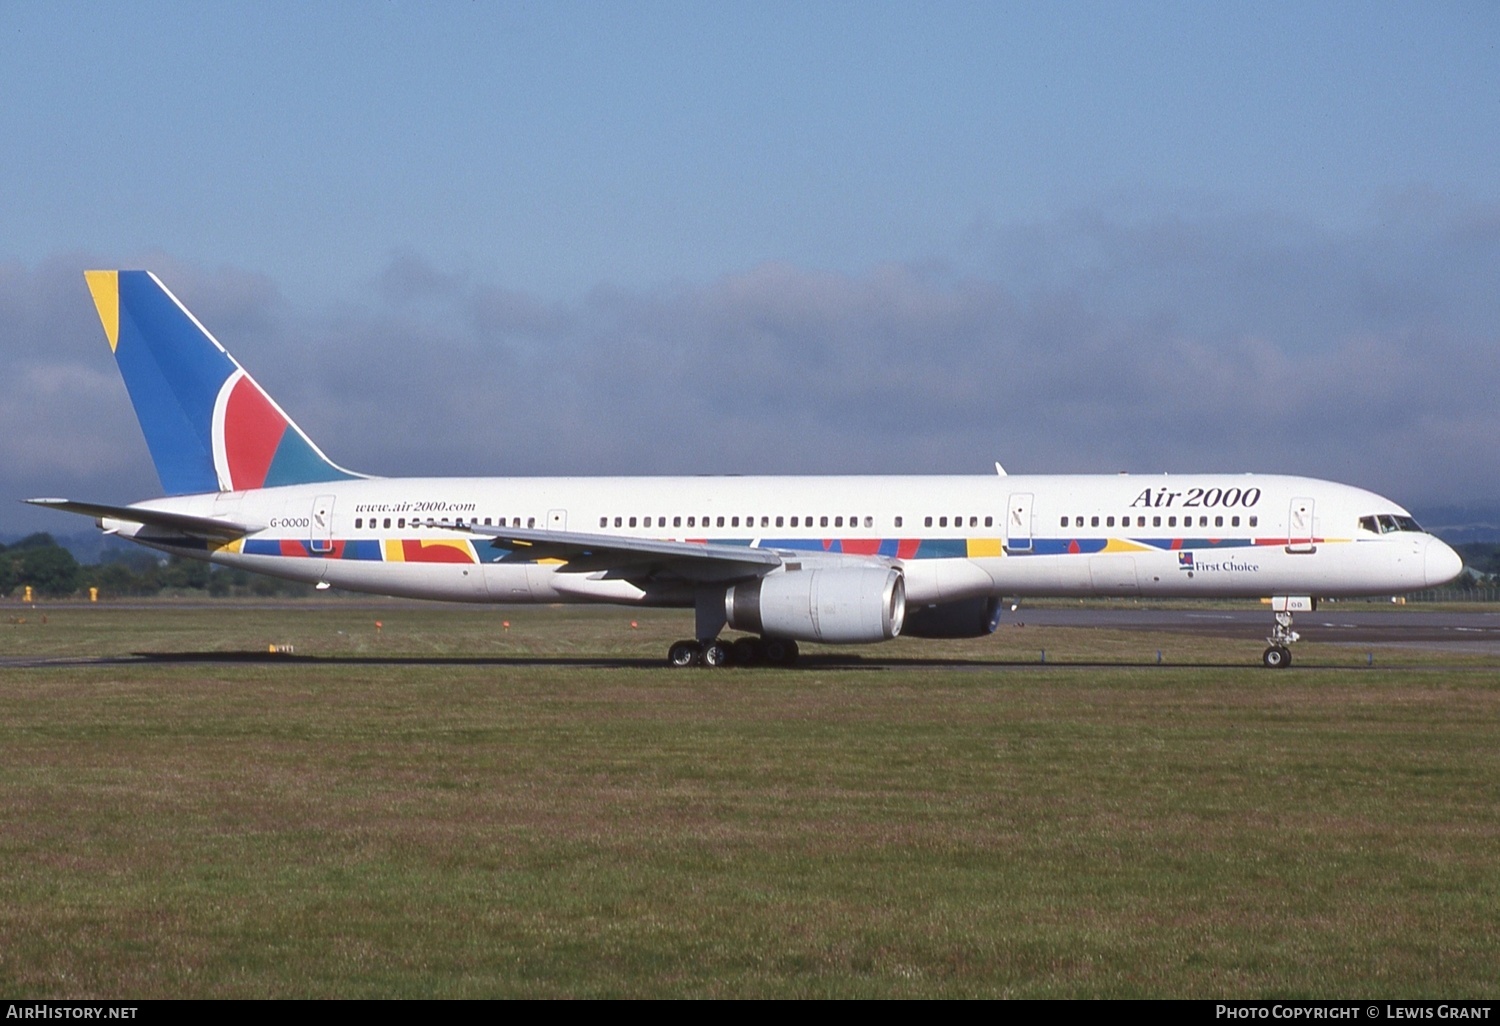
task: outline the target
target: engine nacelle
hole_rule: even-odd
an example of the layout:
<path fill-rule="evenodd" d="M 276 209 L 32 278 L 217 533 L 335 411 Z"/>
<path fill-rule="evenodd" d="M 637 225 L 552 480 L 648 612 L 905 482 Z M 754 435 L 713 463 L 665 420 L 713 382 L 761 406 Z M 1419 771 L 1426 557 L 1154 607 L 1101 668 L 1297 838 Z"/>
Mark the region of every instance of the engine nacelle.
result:
<path fill-rule="evenodd" d="M 737 584 L 727 590 L 725 600 L 726 617 L 731 628 L 778 638 L 829 643 L 871 643 L 892 639 L 901 633 L 905 612 L 905 589 L 903 575 L 894 568 L 863 567 L 788 571 Z"/>
<path fill-rule="evenodd" d="M 926 606 L 914 606 L 907 611 L 903 633 L 909 637 L 954 639 L 980 637 L 994 633 L 998 626 L 1003 612 L 1003 601 L 997 597 L 978 597 L 946 603 Z"/>

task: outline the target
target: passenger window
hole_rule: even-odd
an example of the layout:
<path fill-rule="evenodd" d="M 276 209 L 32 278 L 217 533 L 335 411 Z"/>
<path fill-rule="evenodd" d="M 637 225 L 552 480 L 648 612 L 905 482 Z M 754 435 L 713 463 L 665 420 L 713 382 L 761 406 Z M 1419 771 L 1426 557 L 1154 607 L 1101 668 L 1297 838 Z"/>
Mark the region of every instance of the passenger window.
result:
<path fill-rule="evenodd" d="M 841 528 L 843 525 L 843 516 L 835 516 L 834 526 L 837 528 Z"/>
<path fill-rule="evenodd" d="M 1090 525 L 1097 528 L 1099 525 L 1100 518 L 1096 515 L 1091 517 Z"/>
<path fill-rule="evenodd" d="M 1061 519 L 1061 527 L 1065 528 L 1069 526 L 1070 518 L 1064 515 Z"/>
<path fill-rule="evenodd" d="M 740 516 L 733 516 L 731 522 L 731 526 L 737 528 L 740 526 Z"/>
<path fill-rule="evenodd" d="M 1161 527 L 1161 518 L 1158 514 L 1152 517 L 1152 527 Z"/>
<path fill-rule="evenodd" d="M 777 516 L 775 519 L 775 527 L 780 528 L 784 526 L 784 516 Z"/>
<path fill-rule="evenodd" d="M 535 524 L 535 517 L 527 517 L 527 528 L 534 528 Z"/>
<path fill-rule="evenodd" d="M 717 526 L 721 528 L 725 525 L 725 517 L 721 515 L 717 519 Z"/>
<path fill-rule="evenodd" d="M 354 524 L 355 529 L 361 529 L 363 525 L 362 518 L 356 518 Z"/>
<path fill-rule="evenodd" d="M 1219 516 L 1215 516 L 1215 527 L 1223 527 L 1223 519 L 1222 515 L 1217 515 Z"/>
<path fill-rule="evenodd" d="M 629 525 L 632 529 L 637 526 L 637 517 L 633 516 L 629 518 Z"/>
<path fill-rule="evenodd" d="M 384 528 L 391 528 L 391 518 L 384 518 Z"/>
<path fill-rule="evenodd" d="M 1177 517 L 1174 515 L 1168 518 L 1168 526 L 1175 528 L 1177 525 Z"/>
<path fill-rule="evenodd" d="M 939 527 L 947 527 L 948 521 L 947 516 L 943 516 L 939 518 Z"/>
<path fill-rule="evenodd" d="M 1235 528 L 1239 528 L 1241 518 L 1237 515 L 1232 517 L 1231 522 L 1231 526 Z"/>
<path fill-rule="evenodd" d="M 760 526 L 763 528 L 769 527 L 769 516 L 762 515 L 760 519 Z"/>
<path fill-rule="evenodd" d="M 790 519 L 789 527 L 795 528 L 799 526 L 799 517 L 793 515 Z"/>
<path fill-rule="evenodd" d="M 988 528 L 993 526 L 993 516 L 986 516 L 984 519 L 984 526 Z"/>
<path fill-rule="evenodd" d="M 1248 526 L 1253 528 L 1258 526 L 1258 515 L 1251 515 L 1248 520 Z"/>
<path fill-rule="evenodd" d="M 868 529 L 873 527 L 873 517 L 867 515 L 864 519 L 864 527 Z"/>
<path fill-rule="evenodd" d="M 969 524 L 970 528 L 978 526 L 978 520 L 977 516 L 970 516 L 969 520 Z"/>
<path fill-rule="evenodd" d="M 894 526 L 897 528 L 901 528 L 903 525 L 903 517 L 898 515 L 894 519 Z"/>
<path fill-rule="evenodd" d="M 398 523 L 398 528 L 405 528 L 406 524 L 405 518 L 399 518 Z"/>
<path fill-rule="evenodd" d="M 924 518 L 924 526 L 929 528 L 933 526 L 933 519 L 930 515 Z"/>
<path fill-rule="evenodd" d="M 829 518 L 826 516 L 821 516 L 819 522 L 821 527 L 825 527 L 825 528 L 829 526 Z"/>
<path fill-rule="evenodd" d="M 1107 516 L 1106 526 L 1111 527 L 1111 528 L 1115 526 L 1115 516 Z"/>

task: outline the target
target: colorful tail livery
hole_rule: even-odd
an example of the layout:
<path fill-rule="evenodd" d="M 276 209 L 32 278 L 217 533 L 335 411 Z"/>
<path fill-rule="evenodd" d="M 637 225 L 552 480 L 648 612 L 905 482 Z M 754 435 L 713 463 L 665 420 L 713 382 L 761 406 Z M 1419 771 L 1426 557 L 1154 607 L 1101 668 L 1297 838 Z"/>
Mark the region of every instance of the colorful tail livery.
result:
<path fill-rule="evenodd" d="M 181 495 L 346 480 L 361 477 L 334 465 L 153 273 L 142 271 L 89 271 L 84 273 L 109 343 L 118 363 L 166 495 Z"/>

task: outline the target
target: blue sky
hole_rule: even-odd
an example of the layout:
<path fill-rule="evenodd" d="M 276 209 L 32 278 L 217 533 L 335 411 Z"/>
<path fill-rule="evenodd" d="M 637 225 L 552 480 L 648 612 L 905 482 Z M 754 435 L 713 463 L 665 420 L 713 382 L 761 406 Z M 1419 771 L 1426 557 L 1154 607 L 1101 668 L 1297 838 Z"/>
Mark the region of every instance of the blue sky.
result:
<path fill-rule="evenodd" d="M 375 473 L 984 471 L 997 457 L 1015 471 L 1243 469 L 1308 473 L 1361 483 L 1405 502 L 1496 500 L 1500 316 L 1500 4 L 840 3 L 39 4 L 0 3 L 0 483 L 1 527 L 56 523 L 6 500 L 39 492 L 127 500 L 151 495 L 156 482 L 95 324 L 80 273 L 86 265 L 154 268 L 336 460 Z"/>

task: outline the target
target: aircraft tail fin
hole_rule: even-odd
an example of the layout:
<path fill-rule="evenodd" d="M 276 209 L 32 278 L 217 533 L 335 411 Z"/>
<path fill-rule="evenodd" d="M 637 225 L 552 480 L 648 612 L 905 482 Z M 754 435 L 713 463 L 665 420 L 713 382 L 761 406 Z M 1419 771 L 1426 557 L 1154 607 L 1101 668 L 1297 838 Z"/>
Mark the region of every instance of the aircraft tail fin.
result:
<path fill-rule="evenodd" d="M 153 273 L 142 271 L 96 270 L 84 274 L 167 496 L 311 483 L 363 477 L 334 465 Z"/>

